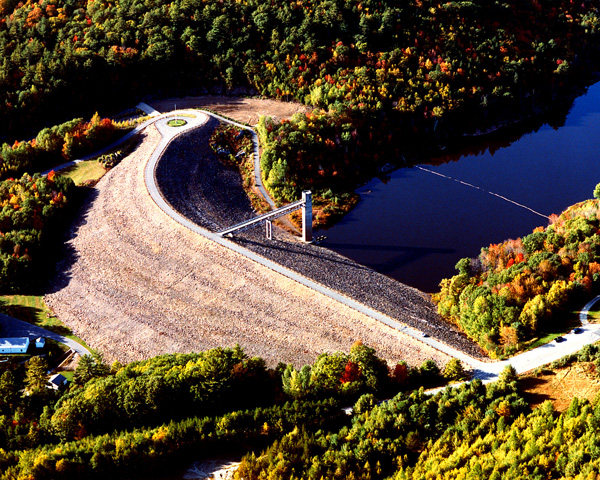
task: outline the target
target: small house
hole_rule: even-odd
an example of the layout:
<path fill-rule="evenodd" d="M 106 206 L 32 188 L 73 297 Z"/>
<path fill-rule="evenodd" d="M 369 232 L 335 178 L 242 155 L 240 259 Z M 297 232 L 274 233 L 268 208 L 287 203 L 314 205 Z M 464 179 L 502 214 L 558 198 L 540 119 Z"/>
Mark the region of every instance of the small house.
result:
<path fill-rule="evenodd" d="M 45 346 L 45 338 L 43 337 L 37 337 L 35 341 L 35 345 L 37 349 L 43 349 Z"/>
<path fill-rule="evenodd" d="M 55 374 L 50 377 L 49 382 L 49 388 L 51 388 L 55 390 L 57 390 L 66 386 L 68 382 L 67 378 L 60 374 Z"/>
<path fill-rule="evenodd" d="M 0 354 L 10 354 L 27 353 L 29 346 L 30 341 L 28 337 L 16 337 L 12 338 L 0 338 Z"/>

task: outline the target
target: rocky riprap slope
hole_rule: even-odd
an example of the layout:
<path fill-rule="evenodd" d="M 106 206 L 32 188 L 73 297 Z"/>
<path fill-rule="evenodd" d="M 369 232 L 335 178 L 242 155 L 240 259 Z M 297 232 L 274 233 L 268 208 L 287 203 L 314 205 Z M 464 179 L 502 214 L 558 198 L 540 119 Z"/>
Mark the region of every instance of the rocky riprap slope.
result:
<path fill-rule="evenodd" d="M 263 225 L 236 235 L 235 241 L 246 248 L 345 295 L 390 317 L 417 329 L 476 358 L 483 359 L 487 358 L 476 345 L 455 327 L 438 316 L 435 306 L 426 294 L 374 271 L 328 249 L 312 244 L 306 244 L 283 231 L 274 228 L 274 240 L 266 240 Z M 195 223 L 212 231 L 218 231 L 255 216 L 242 188 L 239 174 L 232 168 L 222 164 L 212 152 L 208 144 L 209 135 L 219 123 L 212 118 L 205 127 L 181 135 L 173 141 L 162 157 L 156 172 L 156 177 L 159 188 L 166 199 L 175 209 Z"/>
<path fill-rule="evenodd" d="M 100 180 L 88 198 L 66 244 L 67 254 L 59 267 L 53 291 L 45 296 L 46 302 L 69 327 L 92 348 L 103 352 L 108 361 L 129 362 L 165 353 L 194 351 L 240 344 L 248 354 L 262 356 L 271 367 L 281 361 L 301 365 L 312 362 L 322 352 L 348 351 L 357 339 L 377 349 L 377 354 L 391 363 L 403 359 L 416 366 L 431 357 L 442 366 L 450 357 L 371 318 L 267 268 L 180 225 L 163 212 L 152 200 L 144 182 L 144 168 L 160 137 L 155 127 L 148 127 L 141 135 L 138 147 Z M 181 162 L 193 160 L 198 166 L 195 174 L 179 167 L 169 173 L 182 200 L 194 198 L 196 212 L 202 211 L 212 223 L 223 205 L 237 205 L 240 216 L 245 206 L 237 188 L 224 189 L 218 161 L 212 165 L 218 169 L 208 174 L 210 157 L 206 141 L 209 129 L 205 128 L 182 140 L 191 144 L 169 150 L 169 157 L 177 154 Z M 207 174 L 200 185 L 192 181 L 202 170 Z M 222 219 L 234 222 L 240 219 L 231 212 Z"/>

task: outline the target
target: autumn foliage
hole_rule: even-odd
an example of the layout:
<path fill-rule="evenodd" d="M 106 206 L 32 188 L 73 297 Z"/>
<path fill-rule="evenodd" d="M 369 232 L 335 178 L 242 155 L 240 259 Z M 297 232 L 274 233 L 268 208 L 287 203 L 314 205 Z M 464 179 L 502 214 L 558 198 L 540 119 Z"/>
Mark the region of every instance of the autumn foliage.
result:
<path fill-rule="evenodd" d="M 56 225 L 65 214 L 68 200 L 73 192 L 73 184 L 71 180 L 51 172 L 47 177 L 24 175 L 18 180 L 11 178 L 0 182 L 0 293 L 23 292 L 37 283 L 41 278 L 39 267 L 44 264 L 45 258 L 56 244 L 56 235 L 60 241 L 60 234 L 55 231 Z"/>
<path fill-rule="evenodd" d="M 88 121 L 78 118 L 59 125 L 41 130 L 33 140 L 20 142 L 16 141 L 11 145 L 4 143 L 0 149 L 0 179 L 21 175 L 27 171 L 38 172 L 50 167 L 92 152 L 99 147 L 106 146 L 115 136 L 116 128 L 111 119 L 103 118 L 96 114 Z"/>
<path fill-rule="evenodd" d="M 129 102 L 142 94 L 166 88 L 185 90 L 191 88 L 239 89 L 285 100 L 294 100 L 316 108 L 357 113 L 394 111 L 407 127 L 438 129 L 449 115 L 466 107 L 478 114 L 462 116 L 462 121 L 476 126 L 511 109 L 539 105 L 541 97 L 550 102 L 572 74 L 586 70 L 597 46 L 598 15 L 594 3 L 569 1 L 501 3 L 441 2 L 363 0 L 358 3 L 339 0 L 311 0 L 299 2 L 276 0 L 271 2 L 226 0 L 219 2 L 136 0 L 125 3 L 97 0 L 21 2 L 2 0 L 0 10 L 0 131 L 8 131 L 69 108 Z M 71 107 L 64 104 L 67 96 Z"/>
<path fill-rule="evenodd" d="M 511 354 L 525 346 L 527 342 L 552 328 L 560 330 L 569 306 L 578 306 L 600 288 L 600 222 L 598 218 L 599 200 L 588 200 L 569 208 L 559 216 L 552 216 L 549 226 L 536 228 L 533 233 L 520 239 L 510 240 L 484 248 L 476 259 L 462 259 L 456 266 L 459 274 L 440 283 L 441 291 L 434 296 L 440 314 L 457 324 L 472 338 L 491 354 L 497 356 Z"/>
<path fill-rule="evenodd" d="M 137 0 L 123 3 L 104 0 L 20 2 L 5 0 L 0 4 L 0 131 L 11 141 L 23 129 L 67 113 L 130 105 L 146 94 L 174 94 L 227 91 L 297 101 L 315 110 L 283 123 L 265 122 L 264 181 L 277 202 L 295 201 L 303 189 L 313 190 L 316 227 L 329 222 L 349 210 L 358 200 L 352 193 L 356 184 L 386 171 L 390 163 L 400 165 L 415 149 L 438 145 L 457 133 L 471 132 L 537 114 L 541 108 L 554 105 L 564 92 L 597 66 L 599 16 L 593 3 L 559 0 L 552 2 L 459 2 L 307 0 L 302 2 L 225 0 L 220 2 Z M 66 157 L 81 155 L 96 139 L 96 132 L 80 124 L 57 138 L 44 139 Z M 21 175 L 37 157 L 37 149 L 27 141 L 22 146 L 3 147 L 0 174 Z"/>

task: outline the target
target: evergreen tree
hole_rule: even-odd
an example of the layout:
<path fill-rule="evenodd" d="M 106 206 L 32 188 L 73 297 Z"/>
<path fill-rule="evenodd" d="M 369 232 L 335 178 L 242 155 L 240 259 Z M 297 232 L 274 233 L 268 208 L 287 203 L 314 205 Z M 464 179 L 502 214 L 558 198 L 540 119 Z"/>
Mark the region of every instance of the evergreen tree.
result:
<path fill-rule="evenodd" d="M 450 380 L 461 380 L 465 375 L 465 371 L 459 359 L 453 358 L 447 364 L 444 369 L 443 376 Z"/>
<path fill-rule="evenodd" d="M 94 352 L 90 355 L 85 355 L 81 357 L 75 371 L 73 381 L 75 385 L 83 386 L 86 383 L 93 378 L 105 376 L 109 373 L 110 369 L 104 362 L 102 354 L 99 352 Z"/>
<path fill-rule="evenodd" d="M 48 365 L 46 360 L 39 356 L 35 356 L 30 359 L 26 363 L 25 390 L 25 395 L 39 395 L 43 394 L 47 391 L 48 381 Z"/>
<path fill-rule="evenodd" d="M 9 410 L 15 404 L 19 397 L 19 387 L 14 374 L 11 370 L 5 370 L 0 377 L 0 412 Z"/>

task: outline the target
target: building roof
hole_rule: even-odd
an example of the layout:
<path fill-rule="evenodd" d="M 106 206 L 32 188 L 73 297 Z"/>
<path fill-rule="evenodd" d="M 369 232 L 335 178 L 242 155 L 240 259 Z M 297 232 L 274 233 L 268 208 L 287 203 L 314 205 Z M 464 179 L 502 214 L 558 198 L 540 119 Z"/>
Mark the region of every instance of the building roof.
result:
<path fill-rule="evenodd" d="M 63 375 L 59 374 L 55 374 L 50 377 L 49 382 L 56 385 L 60 386 L 64 384 L 68 380 Z"/>
<path fill-rule="evenodd" d="M 14 337 L 12 338 L 0 338 L 0 348 L 8 348 L 27 347 L 29 344 L 29 337 Z"/>

